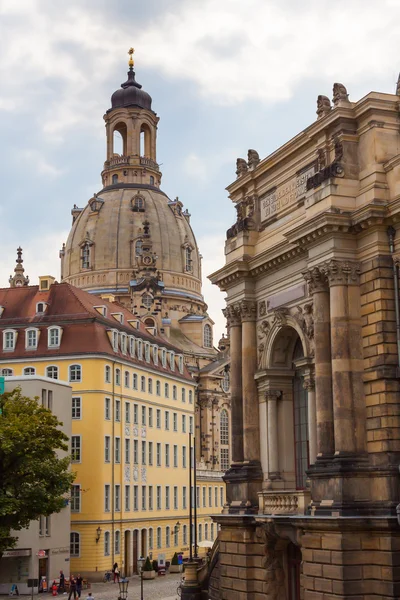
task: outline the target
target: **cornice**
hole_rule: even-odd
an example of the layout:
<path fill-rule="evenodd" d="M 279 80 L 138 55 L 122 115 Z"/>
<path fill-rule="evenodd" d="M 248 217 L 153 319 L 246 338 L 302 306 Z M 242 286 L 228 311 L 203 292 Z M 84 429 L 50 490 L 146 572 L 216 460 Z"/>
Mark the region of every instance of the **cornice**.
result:
<path fill-rule="evenodd" d="M 313 218 L 302 223 L 302 224 L 285 234 L 286 239 L 291 243 L 305 247 L 324 237 L 333 233 L 349 233 L 351 226 L 350 216 L 339 213 L 326 213 L 320 213 Z"/>
<path fill-rule="evenodd" d="M 217 271 L 207 276 L 212 284 L 218 285 L 219 288 L 223 290 L 231 284 L 249 275 L 249 267 L 248 263 L 242 260 L 238 260 L 240 261 L 235 261 L 226 265 Z"/>

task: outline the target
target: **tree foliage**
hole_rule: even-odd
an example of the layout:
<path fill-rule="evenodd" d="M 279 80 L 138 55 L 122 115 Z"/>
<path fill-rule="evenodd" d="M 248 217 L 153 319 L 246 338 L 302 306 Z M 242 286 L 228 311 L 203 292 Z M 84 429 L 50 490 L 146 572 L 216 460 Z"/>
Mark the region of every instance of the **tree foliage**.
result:
<path fill-rule="evenodd" d="M 61 424 L 52 412 L 38 404 L 38 400 L 23 396 L 19 387 L 11 392 L 0 395 L 0 556 L 6 548 L 10 548 L 14 546 L 18 538 L 13 536 L 13 532 L 28 527 L 31 521 L 60 511 L 66 505 L 66 494 L 69 494 L 74 475 L 69 469 L 70 457 L 64 455 L 68 450 L 68 437 L 59 428 Z"/>

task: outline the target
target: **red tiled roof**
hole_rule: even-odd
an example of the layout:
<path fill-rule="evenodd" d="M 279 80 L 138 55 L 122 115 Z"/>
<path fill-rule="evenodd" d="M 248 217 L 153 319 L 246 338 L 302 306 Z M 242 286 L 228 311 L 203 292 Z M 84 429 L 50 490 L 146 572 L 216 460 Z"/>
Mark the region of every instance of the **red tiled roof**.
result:
<path fill-rule="evenodd" d="M 52 284 L 48 292 L 40 291 L 38 286 L 28 286 L 16 288 L 0 288 L 0 306 L 5 307 L 0 320 L 0 331 L 8 328 L 23 329 L 34 326 L 41 330 L 37 350 L 26 350 L 23 330 L 18 337 L 14 352 L 3 352 L 0 345 L 0 360 L 36 357 L 51 357 L 81 354 L 106 354 L 115 359 L 122 359 L 144 367 L 146 364 L 161 372 L 173 374 L 191 379 L 185 366 L 183 375 L 177 370 L 171 371 L 169 367 L 163 368 L 161 362 L 154 366 L 152 354 L 150 364 L 145 361 L 130 357 L 129 352 L 125 355 L 119 350 L 114 353 L 106 330 L 115 329 L 120 331 L 181 354 L 181 350 L 173 346 L 159 336 L 152 336 L 141 322 L 139 329 L 129 325 L 128 320 L 137 321 L 137 317 L 121 305 L 109 302 L 97 296 L 88 293 L 67 283 Z M 59 325 L 63 330 L 60 348 L 47 348 L 47 328 L 51 325 Z M 44 314 L 36 314 L 36 306 L 40 301 L 48 304 Z M 104 305 L 107 309 L 107 316 L 103 316 L 94 307 Z M 110 315 L 113 313 L 123 313 L 123 324 Z"/>

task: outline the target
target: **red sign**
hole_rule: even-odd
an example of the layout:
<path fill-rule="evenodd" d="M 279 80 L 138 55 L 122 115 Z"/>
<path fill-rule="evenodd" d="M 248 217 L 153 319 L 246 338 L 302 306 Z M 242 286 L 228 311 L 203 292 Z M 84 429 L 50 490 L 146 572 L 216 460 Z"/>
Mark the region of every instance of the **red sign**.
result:
<path fill-rule="evenodd" d="M 42 558 L 46 557 L 46 551 L 44 550 L 40 550 L 37 552 L 37 556 L 40 558 Z"/>

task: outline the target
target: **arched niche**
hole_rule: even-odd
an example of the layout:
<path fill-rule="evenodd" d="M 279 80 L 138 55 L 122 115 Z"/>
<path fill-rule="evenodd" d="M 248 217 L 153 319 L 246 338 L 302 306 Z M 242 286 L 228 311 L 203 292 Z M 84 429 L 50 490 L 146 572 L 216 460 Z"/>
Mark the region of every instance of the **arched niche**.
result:
<path fill-rule="evenodd" d="M 121 121 L 114 125 L 112 134 L 113 138 L 113 155 L 126 156 L 127 154 L 127 126 L 125 122 Z"/>
<path fill-rule="evenodd" d="M 150 127 L 147 123 L 143 122 L 140 127 L 140 156 L 144 158 L 153 158 L 152 153 L 152 131 Z"/>

